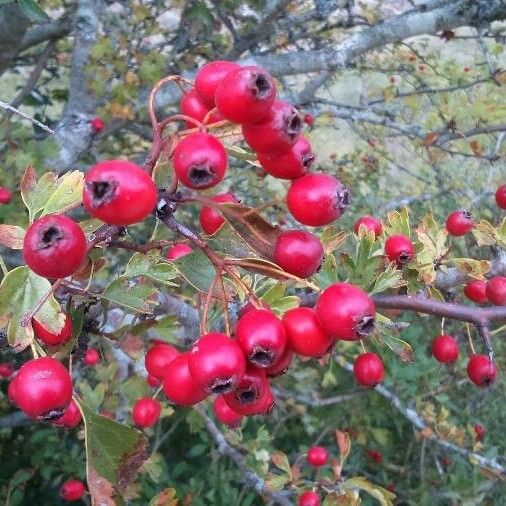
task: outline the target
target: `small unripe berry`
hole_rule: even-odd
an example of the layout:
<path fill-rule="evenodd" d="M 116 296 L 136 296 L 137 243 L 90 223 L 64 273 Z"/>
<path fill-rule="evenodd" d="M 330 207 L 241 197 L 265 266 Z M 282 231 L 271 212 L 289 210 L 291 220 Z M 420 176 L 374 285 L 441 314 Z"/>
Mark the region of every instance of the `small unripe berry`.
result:
<path fill-rule="evenodd" d="M 413 244 L 409 238 L 403 235 L 394 235 L 389 237 L 385 242 L 385 253 L 388 259 L 392 262 L 394 262 L 400 267 L 407 264 L 413 259 L 414 253 L 414 248 Z"/>
<path fill-rule="evenodd" d="M 99 352 L 95 349 L 94 348 L 91 348 L 87 349 L 84 355 L 83 362 L 88 366 L 93 366 L 97 365 L 100 361 L 100 356 Z"/>
<path fill-rule="evenodd" d="M 215 99 L 216 89 L 219 83 L 232 71 L 241 67 L 237 64 L 230 61 L 218 61 L 220 60 L 210 62 L 201 67 L 196 74 L 195 79 L 195 90 L 202 101 L 210 108 L 215 108 Z"/>
<path fill-rule="evenodd" d="M 215 399 L 213 403 L 213 409 L 215 416 L 217 420 L 226 425 L 232 428 L 236 428 L 241 426 L 243 418 L 243 415 L 239 414 L 229 407 L 222 395 L 218 395 Z"/>
<path fill-rule="evenodd" d="M 199 214 L 199 220 L 202 228 L 207 235 L 213 235 L 225 222 L 225 220 L 217 209 L 205 206 L 201 210 Z M 233 194 L 228 192 L 229 193 L 219 194 L 213 197 L 212 200 L 217 203 L 238 203 L 237 198 Z"/>
<path fill-rule="evenodd" d="M 384 367 L 381 359 L 376 353 L 367 352 L 356 357 L 353 367 L 354 376 L 360 385 L 368 387 L 374 387 L 383 381 L 384 377 Z"/>
<path fill-rule="evenodd" d="M 198 121 L 203 122 L 211 109 L 207 105 L 200 97 L 195 89 L 192 89 L 184 94 L 180 101 L 180 108 L 181 114 L 195 119 Z M 216 111 L 209 116 L 207 123 L 213 123 L 223 119 L 221 115 Z M 190 121 L 186 121 L 187 128 L 195 128 L 196 124 Z"/>
<path fill-rule="evenodd" d="M 60 428 L 71 429 L 76 427 L 81 422 L 82 418 L 81 413 L 76 403 L 73 398 L 65 411 L 62 416 L 50 422 L 52 425 Z"/>
<path fill-rule="evenodd" d="M 489 386 L 496 380 L 497 370 L 495 364 L 487 355 L 477 355 L 475 354 L 470 356 L 467 368 L 467 373 L 472 382 L 478 386 L 483 387 Z"/>
<path fill-rule="evenodd" d="M 34 318 L 32 321 L 32 325 L 34 332 L 35 336 L 42 342 L 47 345 L 55 346 L 56 345 L 60 345 L 66 342 L 71 338 L 73 331 L 72 319 L 69 314 L 64 314 L 64 324 L 61 330 L 56 334 L 52 332 L 41 324 L 39 321 Z"/>
<path fill-rule="evenodd" d="M 61 498 L 67 501 L 77 501 L 82 498 L 86 491 L 85 486 L 82 481 L 76 479 L 68 480 L 61 485 L 59 492 Z"/>
<path fill-rule="evenodd" d="M 357 235 L 361 226 L 366 228 L 366 230 L 374 233 L 376 237 L 380 236 L 383 229 L 381 221 L 374 217 L 369 215 L 365 215 L 358 219 L 357 219 L 354 225 L 354 230 Z"/>
<path fill-rule="evenodd" d="M 11 191 L 7 188 L 2 186 L 0 188 L 0 203 L 1 205 L 5 205 L 10 203 L 12 199 L 12 195 Z"/>
<path fill-rule="evenodd" d="M 180 355 L 180 352 L 173 346 L 167 343 L 157 343 L 146 353 L 145 360 L 145 367 L 149 374 L 156 378 L 161 379 L 164 377 L 168 365 L 176 358 Z"/>
<path fill-rule="evenodd" d="M 453 236 L 462 236 L 466 234 L 472 230 L 474 226 L 474 222 L 471 213 L 467 210 L 458 210 L 451 213 L 448 217 L 446 221 L 446 228 L 449 234 Z"/>
<path fill-rule="evenodd" d="M 136 426 L 140 428 L 146 428 L 155 425 L 160 416 L 161 410 L 161 405 L 157 400 L 148 397 L 139 399 L 135 403 L 132 412 L 132 418 Z"/>
<path fill-rule="evenodd" d="M 313 491 L 306 491 L 299 496 L 298 501 L 298 506 L 320 506 L 320 503 L 321 504 L 319 495 L 315 492 Z"/>
<path fill-rule="evenodd" d="M 15 370 L 14 365 L 10 363 L 0 363 L 0 378 L 10 378 L 14 372 Z"/>
<path fill-rule="evenodd" d="M 480 442 L 483 441 L 484 437 L 485 437 L 486 431 L 483 425 L 478 423 L 479 424 L 475 424 L 473 428 L 474 430 L 475 436 L 475 440 Z"/>
<path fill-rule="evenodd" d="M 175 404 L 183 406 L 191 406 L 205 399 L 207 396 L 206 392 L 196 383 L 190 371 L 188 363 L 190 354 L 186 352 L 181 354 L 170 363 L 167 367 L 163 382 L 163 390 L 169 401 Z"/>
<path fill-rule="evenodd" d="M 265 369 L 267 377 L 272 378 L 280 376 L 286 373 L 290 366 L 293 356 L 293 352 L 287 347 L 282 355 L 278 361 L 271 366 Z"/>
<path fill-rule="evenodd" d="M 487 282 L 486 290 L 486 294 L 491 303 L 498 305 L 506 305 L 506 276 L 496 276 Z"/>
<path fill-rule="evenodd" d="M 166 258 L 170 260 L 175 260 L 192 252 L 192 248 L 186 244 L 182 243 L 178 243 L 169 247 L 169 248 L 166 254 Z"/>
<path fill-rule="evenodd" d="M 326 465 L 328 461 L 328 456 L 329 458 L 328 451 L 323 447 L 319 446 L 315 446 L 310 448 L 307 453 L 307 460 L 309 464 L 314 467 L 321 467 Z"/>
<path fill-rule="evenodd" d="M 457 341 L 452 337 L 448 335 L 440 335 L 433 340 L 431 348 L 432 354 L 436 360 L 442 363 L 450 363 L 454 362 L 458 359 L 459 353 L 459 347 Z"/>
<path fill-rule="evenodd" d="M 495 199 L 498 206 L 502 209 L 506 209 L 506 184 L 504 184 L 497 188 L 495 195 Z"/>
<path fill-rule="evenodd" d="M 98 134 L 98 133 L 102 132 L 105 126 L 105 123 L 103 119 L 99 117 L 94 117 L 90 122 L 90 124 L 94 134 Z"/>
<path fill-rule="evenodd" d="M 487 282 L 482 280 L 474 280 L 467 283 L 464 289 L 464 293 L 467 298 L 479 304 L 484 304 L 489 301 L 486 293 Z"/>

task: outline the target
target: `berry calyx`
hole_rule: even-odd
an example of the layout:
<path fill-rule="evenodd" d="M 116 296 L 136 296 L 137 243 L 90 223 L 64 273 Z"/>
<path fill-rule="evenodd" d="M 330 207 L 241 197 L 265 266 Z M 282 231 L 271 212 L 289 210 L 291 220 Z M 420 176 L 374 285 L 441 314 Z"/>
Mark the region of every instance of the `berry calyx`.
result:
<path fill-rule="evenodd" d="M 272 312 L 266 309 L 253 309 L 244 314 L 237 322 L 236 331 L 236 340 L 250 364 L 260 368 L 266 368 L 270 367 L 280 360 L 285 350 L 287 342 L 286 333 L 283 325 L 280 319 Z"/>
<path fill-rule="evenodd" d="M 83 360 L 84 364 L 91 367 L 97 365 L 100 361 L 100 355 L 98 351 L 96 349 L 92 348 L 88 348 L 85 353 L 84 356 Z"/>
<path fill-rule="evenodd" d="M 216 88 L 215 99 L 216 107 L 223 117 L 235 123 L 258 123 L 267 117 L 275 99 L 276 91 L 273 79 L 265 69 L 257 66 L 247 66 L 235 69 L 228 73 L 225 78 L 220 81 Z"/>
<path fill-rule="evenodd" d="M 313 491 L 306 491 L 299 496 L 298 501 L 298 506 L 320 506 L 320 503 L 321 504 L 319 495 L 315 492 Z"/>
<path fill-rule="evenodd" d="M 309 232 L 301 230 L 282 231 L 277 237 L 274 250 L 274 261 L 285 271 L 301 278 L 308 278 L 317 272 L 320 267 L 323 260 L 324 252 L 323 247 L 319 239 L 313 234 Z"/>
<path fill-rule="evenodd" d="M 448 335 L 440 335 L 433 340 L 431 348 L 432 354 L 436 360 L 442 363 L 450 363 L 454 362 L 458 359 L 459 353 L 459 347 L 457 341 L 452 337 Z"/>
<path fill-rule="evenodd" d="M 163 390 L 169 401 L 175 404 L 183 406 L 191 406 L 205 399 L 207 396 L 206 392 L 196 383 L 189 369 L 189 360 L 190 354 L 186 352 L 181 354 L 170 363 L 167 367 L 163 382 Z"/>
<path fill-rule="evenodd" d="M 353 367 L 354 376 L 359 384 L 366 387 L 374 387 L 383 381 L 384 377 L 384 367 L 381 358 L 376 354 L 371 352 L 367 352 L 356 357 Z"/>
<path fill-rule="evenodd" d="M 328 462 L 328 456 L 329 458 L 328 451 L 323 447 L 319 446 L 315 446 L 310 448 L 307 453 L 307 460 L 308 464 L 314 467 L 320 467 L 325 466 Z"/>
<path fill-rule="evenodd" d="M 495 193 L 495 199 L 498 206 L 502 209 L 506 209 L 506 184 L 504 184 L 497 188 L 496 192 Z"/>
<path fill-rule="evenodd" d="M 219 83 L 232 71 L 240 68 L 239 64 L 229 61 L 218 61 L 220 60 L 210 62 L 201 67 L 196 74 L 195 79 L 195 90 L 202 101 L 210 108 L 215 108 L 215 99 L 216 89 Z"/>
<path fill-rule="evenodd" d="M 411 261 L 414 255 L 414 245 L 408 237 L 399 234 L 388 237 L 385 243 L 385 253 L 389 261 L 396 263 L 398 267 L 402 267 Z"/>
<path fill-rule="evenodd" d="M 346 210 L 350 203 L 349 193 L 347 189 L 339 180 L 332 176 L 325 174 L 318 173 L 316 174 L 307 174 L 293 181 L 287 193 L 286 200 L 288 209 L 294 218 L 299 222 L 305 225 L 312 226 L 321 226 L 329 224 L 341 216 L 342 213 Z"/>
<path fill-rule="evenodd" d="M 271 366 L 265 369 L 267 377 L 272 378 L 280 376 L 286 373 L 290 366 L 293 356 L 293 352 L 287 347 L 279 360 Z"/>
<path fill-rule="evenodd" d="M 203 335 L 199 339 L 192 347 L 189 352 L 189 365 L 190 371 L 197 385 L 209 394 L 222 394 L 230 392 L 235 389 L 243 378 L 246 366 L 245 358 L 242 351 L 237 342 L 226 335 L 218 332 L 214 332 Z"/>
<path fill-rule="evenodd" d="M 337 339 L 346 340 L 357 340 L 370 334 L 374 330 L 375 312 L 375 308 L 374 304 L 368 295 L 357 286 L 347 283 L 335 283 L 322 292 L 316 304 L 315 309 L 317 316 L 323 331 Z"/>
<path fill-rule="evenodd" d="M 219 210 L 206 206 L 201 209 L 199 216 L 199 220 L 202 228 L 207 235 L 213 235 L 225 222 L 225 220 L 222 216 Z M 227 193 L 219 194 L 213 197 L 212 200 L 217 203 L 238 203 L 237 198 L 232 193 L 228 192 Z"/>
<path fill-rule="evenodd" d="M 162 380 L 169 364 L 180 355 L 180 352 L 173 346 L 167 343 L 157 343 L 149 349 L 145 356 L 145 367 L 149 374 L 154 377 Z"/>
<path fill-rule="evenodd" d="M 99 117 L 94 117 L 90 122 L 90 124 L 94 134 L 98 134 L 98 133 L 102 132 L 105 126 L 105 123 L 103 119 Z"/>
<path fill-rule="evenodd" d="M 496 380 L 497 370 L 495 363 L 486 355 L 477 355 L 475 354 L 470 356 L 467 367 L 467 372 L 468 376 L 473 383 L 480 387 L 486 387 L 491 385 Z"/>
<path fill-rule="evenodd" d="M 10 378 L 14 372 L 15 370 L 14 366 L 13 364 L 4 362 L 5 363 L 0 363 L 0 378 Z"/>
<path fill-rule="evenodd" d="M 466 234 L 472 230 L 474 226 L 474 222 L 472 218 L 472 214 L 467 210 L 463 209 L 452 212 L 448 217 L 446 221 L 446 228 L 449 234 L 453 236 L 462 236 Z"/>
<path fill-rule="evenodd" d="M 47 345 L 60 345 L 66 342 L 71 338 L 73 331 L 72 319 L 69 314 L 64 314 L 64 324 L 62 328 L 58 333 L 54 333 L 48 329 L 36 319 L 32 319 L 32 326 L 36 337 L 42 342 Z"/>
<path fill-rule="evenodd" d="M 187 136 L 180 140 L 173 152 L 172 159 L 175 172 L 182 184 L 191 189 L 201 190 L 215 186 L 222 180 L 225 174 L 227 166 L 227 155 L 223 144 L 215 137 L 206 133 L 196 133 Z"/>
<path fill-rule="evenodd" d="M 229 406 L 222 395 L 218 395 L 213 402 L 213 409 L 215 416 L 217 420 L 231 428 L 237 428 L 241 426 L 243 418 L 243 415 L 236 412 L 231 408 Z"/>
<path fill-rule="evenodd" d="M 156 204 L 158 196 L 157 188 L 147 172 L 134 163 L 124 160 L 107 160 L 94 165 L 86 174 L 84 183 L 83 202 L 86 209 L 91 216 L 111 225 L 128 225 L 143 221 L 153 210 Z"/>
<path fill-rule="evenodd" d="M 86 492 L 86 488 L 83 482 L 79 480 L 75 479 L 71 479 L 64 482 L 61 486 L 59 492 L 61 498 L 67 501 L 77 501 L 81 499 Z"/>
<path fill-rule="evenodd" d="M 487 282 L 486 290 L 486 294 L 491 303 L 498 305 L 506 305 L 506 276 L 496 276 Z"/>
<path fill-rule="evenodd" d="M 486 431 L 483 425 L 478 423 L 474 425 L 473 430 L 474 428 L 475 437 L 475 441 L 479 442 L 483 441 L 484 437 L 485 437 Z"/>
<path fill-rule="evenodd" d="M 63 215 L 48 215 L 34 221 L 28 228 L 24 238 L 23 255 L 25 262 L 31 270 L 42 277 L 51 278 L 63 278 L 71 275 L 78 271 L 86 258 L 86 238 L 82 229 L 74 220 Z"/>
<path fill-rule="evenodd" d="M 1 205 L 5 205 L 10 203 L 12 199 L 12 195 L 11 191 L 7 188 L 2 186 L 0 188 L 0 203 Z"/>
<path fill-rule="evenodd" d="M 133 407 L 132 414 L 132 418 L 135 425 L 140 428 L 146 428 L 155 425 L 160 416 L 161 410 L 161 404 L 157 400 L 147 397 L 136 400 Z"/>
<path fill-rule="evenodd" d="M 65 411 L 62 416 L 50 422 L 52 425 L 60 428 L 71 429 L 76 427 L 81 422 L 82 418 L 81 413 L 73 398 Z"/>
<path fill-rule="evenodd" d="M 192 89 L 184 94 L 180 101 L 180 110 L 183 115 L 196 119 L 198 121 L 203 122 L 211 109 L 200 97 L 195 89 Z M 209 116 L 207 123 L 213 123 L 223 119 L 221 115 L 216 111 Z M 187 121 L 185 125 L 189 128 L 195 128 L 197 124 Z"/>
<path fill-rule="evenodd" d="M 354 225 L 354 231 L 357 235 L 359 233 L 360 227 L 364 227 L 366 230 L 374 233 L 375 237 L 377 237 L 381 235 L 383 229 L 381 221 L 374 217 L 369 215 L 365 215 L 358 219 L 357 219 Z"/>
<path fill-rule="evenodd" d="M 192 252 L 193 251 L 191 247 L 186 244 L 182 243 L 178 243 L 171 246 L 168 250 L 166 254 L 166 258 L 170 260 L 175 260 Z"/>
<path fill-rule="evenodd" d="M 489 301 L 486 293 L 487 282 L 482 280 L 474 280 L 467 283 L 464 289 L 464 293 L 467 298 L 479 304 L 484 304 Z"/>

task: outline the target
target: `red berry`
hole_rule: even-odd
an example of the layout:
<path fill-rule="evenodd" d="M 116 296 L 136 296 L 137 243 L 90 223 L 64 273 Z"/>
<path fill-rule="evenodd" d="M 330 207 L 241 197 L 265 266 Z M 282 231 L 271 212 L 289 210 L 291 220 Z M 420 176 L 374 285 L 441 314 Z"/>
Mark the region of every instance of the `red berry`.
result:
<path fill-rule="evenodd" d="M 312 126 L 314 123 L 314 116 L 310 114 L 305 114 L 303 118 L 304 124 L 305 122 L 308 126 Z"/>
<path fill-rule="evenodd" d="M 96 117 L 91 120 L 90 124 L 92 129 L 95 134 L 102 132 L 105 126 L 103 119 L 99 117 Z"/>
<path fill-rule="evenodd" d="M 275 100 L 276 92 L 274 81 L 268 72 L 261 67 L 253 66 L 240 67 L 227 74 L 225 78 L 220 81 L 216 88 L 215 101 L 218 111 L 227 119 L 236 123 L 255 123 L 264 120 L 268 115 Z"/>
<path fill-rule="evenodd" d="M 244 353 L 249 363 L 261 368 L 267 368 L 278 362 L 282 356 L 285 350 L 287 342 L 286 333 L 283 325 L 280 319 L 272 312 L 266 309 L 254 309 L 249 311 L 238 320 L 236 328 L 236 339 L 238 344 Z"/>
<path fill-rule="evenodd" d="M 299 307 L 287 311 L 283 316 L 282 321 L 286 331 L 287 337 L 287 346 L 293 351 L 301 356 L 318 358 L 329 352 L 335 342 L 334 339 L 323 331 L 319 323 L 315 310 L 307 307 Z"/>
<path fill-rule="evenodd" d="M 150 375 L 161 380 L 164 376 L 168 365 L 176 358 L 180 355 L 180 352 L 173 346 L 167 343 L 157 343 L 146 353 L 145 360 L 145 365 L 146 369 Z"/>
<path fill-rule="evenodd" d="M 75 479 L 65 481 L 60 488 L 59 493 L 62 498 L 67 501 L 76 501 L 82 498 L 86 491 L 85 486 L 82 481 Z"/>
<path fill-rule="evenodd" d="M 346 210 L 349 205 L 349 194 L 347 188 L 341 184 L 339 180 L 329 175 L 318 173 L 320 174 L 307 174 L 293 181 L 288 191 L 286 199 L 287 205 L 290 212 L 296 220 L 303 224 L 311 226 L 321 226 L 329 224 L 338 218 Z"/>
<path fill-rule="evenodd" d="M 244 356 L 237 342 L 226 335 L 218 332 L 214 332 L 203 335 L 199 339 L 192 347 L 189 353 L 189 365 L 190 371 L 197 385 L 210 394 L 222 394 L 232 391 L 239 383 L 244 375 L 246 364 Z"/>
<path fill-rule="evenodd" d="M 13 364 L 9 363 L 0 363 L 0 378 L 10 378 L 14 372 L 15 370 Z"/>
<path fill-rule="evenodd" d="M 223 144 L 215 137 L 206 133 L 196 133 L 187 136 L 180 140 L 173 152 L 172 159 L 175 172 L 179 180 L 187 187 L 192 189 L 201 190 L 215 186 L 222 180 L 225 174 L 227 166 L 227 155 Z"/>
<path fill-rule="evenodd" d="M 18 407 L 30 418 L 45 420 L 50 420 L 62 415 L 70 404 L 72 397 L 72 381 L 68 371 L 58 360 L 48 357 L 44 357 L 30 360 L 24 363 L 11 383 L 12 387 L 9 392 Z"/>
<path fill-rule="evenodd" d="M 180 103 L 180 110 L 182 114 L 193 118 L 201 122 L 203 122 L 211 109 L 207 105 L 200 97 L 195 89 L 192 89 L 182 96 Z M 210 115 L 207 123 L 213 123 L 223 119 L 221 115 L 216 111 Z M 189 128 L 195 128 L 196 124 L 187 120 L 185 125 Z"/>
<path fill-rule="evenodd" d="M 82 229 L 74 220 L 63 215 L 48 215 L 34 221 L 29 227 L 25 235 L 23 249 L 24 260 L 29 268 L 38 275 L 48 278 L 62 278 L 72 275 L 80 268 L 86 257 L 86 238 Z"/>
<path fill-rule="evenodd" d="M 323 447 L 319 446 L 315 446 L 310 448 L 307 453 L 307 460 L 309 464 L 314 467 L 321 467 L 326 465 L 328 461 L 328 456 L 329 458 L 328 451 Z"/>
<path fill-rule="evenodd" d="M 506 305 L 506 276 L 496 276 L 487 282 L 486 290 L 486 294 L 491 303 L 498 305 Z"/>
<path fill-rule="evenodd" d="M 243 418 L 243 415 L 239 414 L 229 407 L 222 395 L 218 395 L 215 399 L 213 403 L 213 408 L 215 416 L 217 420 L 226 425 L 232 428 L 236 428 L 241 426 Z"/>
<path fill-rule="evenodd" d="M 358 287 L 348 283 L 335 283 L 322 292 L 316 304 L 315 308 L 317 316 L 323 331 L 337 339 L 346 340 L 357 340 L 370 334 L 374 330 L 375 308 L 374 304 L 367 294 Z"/>
<path fill-rule="evenodd" d="M 376 450 L 369 449 L 368 451 L 367 449 L 367 454 L 376 464 L 380 464 L 382 463 L 383 457 L 382 453 Z"/>
<path fill-rule="evenodd" d="M 259 162 L 267 173 L 274 177 L 282 179 L 295 179 L 304 175 L 311 167 L 316 157 L 312 152 L 310 142 L 304 136 L 299 135 L 292 146 L 280 153 L 257 153 L 257 157 Z"/>
<path fill-rule="evenodd" d="M 374 387 L 383 381 L 384 377 L 384 367 L 381 358 L 375 353 L 367 352 L 369 353 L 364 353 L 356 357 L 353 367 L 354 376 L 360 385 L 368 387 Z"/>
<path fill-rule="evenodd" d="M 32 326 L 36 337 L 42 342 L 47 345 L 58 345 L 62 344 L 66 342 L 71 338 L 73 331 L 72 319 L 69 314 L 64 314 L 64 324 L 61 330 L 57 334 L 52 332 L 41 324 L 39 321 L 34 318 L 32 321 Z"/>
<path fill-rule="evenodd" d="M 139 399 L 135 403 L 132 412 L 132 419 L 136 426 L 140 428 L 146 428 L 155 425 L 160 416 L 161 410 L 161 404 L 156 400 L 148 397 Z"/>
<path fill-rule="evenodd" d="M 298 501 L 298 506 L 320 506 L 320 503 L 321 504 L 319 495 L 315 492 L 313 491 L 306 491 L 299 496 Z"/>
<path fill-rule="evenodd" d="M 75 428 L 82 421 L 81 413 L 78 407 L 76 402 L 72 399 L 69 405 L 63 414 L 63 415 L 51 422 L 51 424 L 57 427 L 68 429 Z"/>
<path fill-rule="evenodd" d="M 15 377 L 11 377 L 8 387 L 8 392 L 7 390 L 9 402 L 14 405 L 17 405 L 16 399 L 17 395 L 17 382 L 16 380 L 17 376 L 13 376 Z"/>
<path fill-rule="evenodd" d="M 205 399 L 207 396 L 206 392 L 196 383 L 189 369 L 189 359 L 190 355 L 186 352 L 181 354 L 170 363 L 167 367 L 163 382 L 163 389 L 166 396 L 172 403 L 183 406 L 191 406 Z"/>
<path fill-rule="evenodd" d="M 85 177 L 85 183 L 83 195 L 83 202 L 86 209 L 91 216 L 112 225 L 128 225 L 143 221 L 153 210 L 156 204 L 158 196 L 157 188 L 147 172 L 134 163 L 124 160 L 107 160 L 99 163 L 90 168 Z"/>
<path fill-rule="evenodd" d="M 155 388 L 159 387 L 162 383 L 162 378 L 159 378 L 154 376 L 150 374 L 148 374 L 146 380 L 149 386 Z"/>
<path fill-rule="evenodd" d="M 257 152 L 274 154 L 275 153 L 281 153 L 291 148 L 301 131 L 302 125 L 302 121 L 299 113 L 295 107 L 288 102 L 280 101 L 275 101 L 266 118 L 261 123 L 247 123 L 242 126 L 242 132 L 245 140 L 252 149 Z"/>
<path fill-rule="evenodd" d="M 87 349 L 84 355 L 83 362 L 84 360 L 85 365 L 89 366 L 93 366 L 97 365 L 100 361 L 100 355 L 98 351 L 97 350 L 93 348 L 88 348 L 90 349 Z"/>
<path fill-rule="evenodd" d="M 431 350 L 432 350 L 432 354 L 436 360 L 442 363 L 450 363 L 454 362 L 458 359 L 459 353 L 459 347 L 457 341 L 453 337 L 446 335 L 440 335 L 433 340 Z"/>
<path fill-rule="evenodd" d="M 385 253 L 387 257 L 391 262 L 395 262 L 400 268 L 411 261 L 414 255 L 414 248 L 413 244 L 409 238 L 403 235 L 394 235 L 387 238 L 385 242 Z"/>
<path fill-rule="evenodd" d="M 467 373 L 472 382 L 478 386 L 483 387 L 489 386 L 495 381 L 497 373 L 497 369 L 494 362 L 486 355 L 477 355 L 475 354 L 470 356 L 467 368 Z"/>
<path fill-rule="evenodd" d="M 230 61 L 213 61 L 200 68 L 195 77 L 195 89 L 202 101 L 210 108 L 215 108 L 215 95 L 217 86 L 224 78 L 227 74 L 241 67 L 237 64 Z"/>
<path fill-rule="evenodd" d="M 186 244 L 182 243 L 178 243 L 169 247 L 169 248 L 166 254 L 166 258 L 170 260 L 175 260 L 192 252 L 192 248 Z"/>
<path fill-rule="evenodd" d="M 267 377 L 271 378 L 280 376 L 286 373 L 290 366 L 293 356 L 293 352 L 287 347 L 282 355 L 279 360 L 270 367 L 264 369 L 265 370 Z"/>
<path fill-rule="evenodd" d="M 482 280 L 474 280 L 467 283 L 464 289 L 464 293 L 466 297 L 475 302 L 479 304 L 485 304 L 488 300 L 487 293 L 486 295 L 487 282 Z"/>
<path fill-rule="evenodd" d="M 498 206 L 502 209 L 506 209 L 506 184 L 504 184 L 497 188 L 495 195 L 495 199 Z"/>
<path fill-rule="evenodd" d="M 309 232 L 301 230 L 282 231 L 277 237 L 274 252 L 274 261 L 285 271 L 301 278 L 308 278 L 317 272 L 320 267 L 323 260 L 324 252 L 323 247 L 319 239 L 313 234 Z"/>
<path fill-rule="evenodd" d="M 466 234 L 472 230 L 474 226 L 474 222 L 471 213 L 467 210 L 463 209 L 452 212 L 448 217 L 446 221 L 446 228 L 449 234 L 455 236 L 462 236 Z"/>
<path fill-rule="evenodd" d="M 271 413 L 274 407 L 275 403 L 275 398 L 270 387 L 270 385 L 267 381 L 266 387 L 263 392 L 257 404 L 257 409 L 255 414 L 262 415 L 267 415 Z"/>
<path fill-rule="evenodd" d="M 225 220 L 217 209 L 205 206 L 201 210 L 199 214 L 199 220 L 202 228 L 207 235 L 213 235 L 225 222 Z M 237 198 L 231 193 L 222 193 L 224 194 L 219 194 L 213 197 L 212 200 L 217 203 L 238 203 Z"/>
<path fill-rule="evenodd" d="M 12 198 L 12 194 L 10 190 L 8 188 L 1 186 L 0 189 L 0 204 L 3 205 L 8 204 L 10 203 Z"/>
<path fill-rule="evenodd" d="M 381 221 L 374 217 L 369 215 L 365 215 L 358 219 L 357 219 L 354 225 L 354 230 L 357 235 L 361 226 L 366 228 L 366 230 L 375 234 L 375 238 L 381 235 L 383 229 Z"/>
<path fill-rule="evenodd" d="M 475 437 L 476 441 L 481 441 L 484 439 L 486 431 L 483 425 L 478 423 L 474 425 L 474 429 Z"/>

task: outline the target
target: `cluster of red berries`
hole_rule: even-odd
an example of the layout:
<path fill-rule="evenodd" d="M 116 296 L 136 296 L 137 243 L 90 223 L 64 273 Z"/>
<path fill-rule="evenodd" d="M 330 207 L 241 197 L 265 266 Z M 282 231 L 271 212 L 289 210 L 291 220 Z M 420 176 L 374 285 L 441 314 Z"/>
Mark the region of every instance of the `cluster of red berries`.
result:
<path fill-rule="evenodd" d="M 495 305 L 506 305 L 506 276 L 496 276 L 487 281 L 481 280 L 474 280 L 467 283 L 464 289 L 464 294 L 471 300 L 479 304 L 483 304 L 490 302 Z"/>

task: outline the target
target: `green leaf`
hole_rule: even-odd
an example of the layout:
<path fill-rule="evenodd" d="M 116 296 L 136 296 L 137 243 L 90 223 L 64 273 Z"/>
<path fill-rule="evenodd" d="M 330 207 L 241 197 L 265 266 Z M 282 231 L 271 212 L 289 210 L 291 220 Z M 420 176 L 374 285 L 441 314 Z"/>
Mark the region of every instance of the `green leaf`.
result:
<path fill-rule="evenodd" d="M 170 263 L 163 260 L 158 252 L 153 251 L 146 254 L 140 253 L 135 253 L 130 259 L 125 270 L 125 277 L 134 278 L 132 277 L 143 276 L 148 277 L 154 281 L 171 286 L 178 286 L 169 282 L 178 276 L 177 269 Z"/>
<path fill-rule="evenodd" d="M 93 390 L 91 387 L 86 381 L 83 381 L 78 384 L 78 390 L 82 396 L 84 401 L 92 410 L 97 411 L 99 410 L 104 400 L 105 394 L 105 383 L 99 383 Z"/>
<path fill-rule="evenodd" d="M 290 309 L 300 306 L 300 299 L 296 296 L 285 296 L 287 286 L 282 283 L 274 282 L 270 288 L 261 296 L 261 300 L 267 304 L 273 312 L 279 315 L 283 314 Z M 272 283 L 270 281 L 266 284 Z"/>
<path fill-rule="evenodd" d="M 217 252 L 222 253 L 231 258 L 253 258 L 258 256 L 254 249 L 247 244 L 244 240 L 232 227 L 229 223 L 225 223 L 218 231 L 209 238 L 208 243 L 213 250 Z"/>
<path fill-rule="evenodd" d="M 344 490 L 352 490 L 356 489 L 365 491 L 371 496 L 378 500 L 379 504 L 382 506 L 393 506 L 393 499 L 397 496 L 385 489 L 370 482 L 366 479 L 362 477 L 353 477 L 340 484 L 340 488 Z"/>
<path fill-rule="evenodd" d="M 339 279 L 337 268 L 337 263 L 334 254 L 330 253 L 330 254 L 325 255 L 324 260 L 319 270 L 312 278 L 315 283 L 318 286 L 323 289 L 340 280 Z"/>
<path fill-rule="evenodd" d="M 380 272 L 374 280 L 372 288 L 368 291 L 370 295 L 388 290 L 394 288 L 398 288 L 407 284 L 402 278 L 402 271 L 397 268 L 394 263 L 390 263 L 383 272 Z"/>
<path fill-rule="evenodd" d="M 44 10 L 39 6 L 35 0 L 18 0 L 18 4 L 21 10 L 26 17 L 31 21 L 35 23 L 39 23 L 47 21 L 48 17 Z"/>
<path fill-rule="evenodd" d="M 282 490 L 285 486 L 290 480 L 289 475 L 285 474 L 280 475 L 272 473 L 268 473 L 266 478 L 265 483 L 268 489 L 274 492 Z"/>
<path fill-rule="evenodd" d="M 67 211 L 79 205 L 82 201 L 84 178 L 84 174 L 79 171 L 73 171 L 65 174 L 56 181 L 56 188 L 49 198 L 46 202 L 42 211 L 41 216 L 49 214 L 60 213 Z"/>
<path fill-rule="evenodd" d="M 272 454 L 271 459 L 274 465 L 281 470 L 286 474 L 290 476 L 291 480 L 291 467 L 287 455 L 280 451 L 277 451 Z"/>
<path fill-rule="evenodd" d="M 208 292 L 216 273 L 215 268 L 205 254 L 200 250 L 194 250 L 194 251 L 174 261 L 173 264 L 185 279 L 198 290 L 204 293 Z"/>
<path fill-rule="evenodd" d="M 153 308 L 157 305 L 156 296 L 156 288 L 148 279 L 141 276 L 140 277 L 130 278 L 126 276 L 121 276 L 112 282 L 105 290 L 100 297 L 113 303 L 139 313 L 152 314 Z"/>
<path fill-rule="evenodd" d="M 387 219 L 388 223 L 384 225 L 384 229 L 388 236 L 399 234 L 405 235 L 409 238 L 410 234 L 409 213 L 407 208 L 404 208 L 400 211 L 392 211 L 387 214 Z"/>

